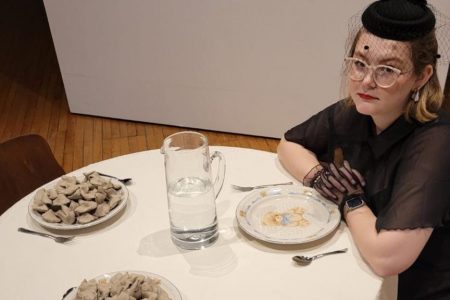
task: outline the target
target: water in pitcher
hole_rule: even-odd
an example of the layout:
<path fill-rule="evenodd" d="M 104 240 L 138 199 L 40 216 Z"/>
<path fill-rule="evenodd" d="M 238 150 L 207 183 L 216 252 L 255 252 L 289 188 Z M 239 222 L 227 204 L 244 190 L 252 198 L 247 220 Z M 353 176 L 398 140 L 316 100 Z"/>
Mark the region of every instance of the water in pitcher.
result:
<path fill-rule="evenodd" d="M 218 234 L 215 201 L 215 196 L 213 186 L 209 180 L 203 180 L 197 177 L 187 177 L 181 179 L 169 186 L 168 194 L 169 200 L 169 211 L 171 223 L 172 240 L 176 244 L 186 249 L 200 249 L 207 246 L 217 240 Z"/>

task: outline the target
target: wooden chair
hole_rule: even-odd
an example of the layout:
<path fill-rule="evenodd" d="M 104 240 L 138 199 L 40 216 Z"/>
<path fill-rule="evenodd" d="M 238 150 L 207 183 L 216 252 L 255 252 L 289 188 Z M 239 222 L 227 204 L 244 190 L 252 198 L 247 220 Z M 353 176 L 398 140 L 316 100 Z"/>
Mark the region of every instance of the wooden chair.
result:
<path fill-rule="evenodd" d="M 65 174 L 63 169 L 56 160 L 47 142 L 43 137 L 34 134 L 14 138 L 0 144 L 0 215 L 16 202 L 40 186 L 52 180 Z"/>

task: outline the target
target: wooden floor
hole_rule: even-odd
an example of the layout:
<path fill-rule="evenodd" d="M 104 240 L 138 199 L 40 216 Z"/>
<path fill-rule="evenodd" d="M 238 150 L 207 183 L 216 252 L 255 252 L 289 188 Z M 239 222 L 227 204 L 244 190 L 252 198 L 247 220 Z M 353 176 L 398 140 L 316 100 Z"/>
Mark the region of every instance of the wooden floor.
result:
<path fill-rule="evenodd" d="M 58 161 L 67 172 L 101 160 L 133 152 L 159 148 L 164 138 L 172 133 L 185 129 L 176 127 L 71 114 L 69 110 L 60 73 L 42 0 L 2 0 L 0 6 L 0 142 L 21 135 L 32 133 L 40 134 L 47 139 Z M 273 139 L 198 130 L 208 136 L 211 144 L 252 148 L 275 152 L 278 139 Z M 447 84 L 447 96 L 450 89 Z"/>
<path fill-rule="evenodd" d="M 70 114 L 42 0 L 2 0 L 0 6 L 0 39 L 2 44 L 0 48 L 0 142 L 16 136 L 32 133 L 40 134 L 47 139 L 58 161 L 67 172 L 98 161 L 121 155 L 149 149 L 158 149 L 165 137 L 184 128 L 80 115 Z M 211 145 L 221 145 L 252 148 L 275 152 L 278 139 L 272 139 L 216 132 L 197 130 L 207 135 Z"/>

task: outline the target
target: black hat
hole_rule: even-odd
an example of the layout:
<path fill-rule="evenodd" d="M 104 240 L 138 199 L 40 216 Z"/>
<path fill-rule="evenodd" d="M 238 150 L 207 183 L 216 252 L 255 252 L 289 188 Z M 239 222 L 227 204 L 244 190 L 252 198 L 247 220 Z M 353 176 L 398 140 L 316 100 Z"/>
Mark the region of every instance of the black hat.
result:
<path fill-rule="evenodd" d="M 410 41 L 424 36 L 433 30 L 436 23 L 436 19 L 434 14 L 427 5 L 427 0 L 378 0 L 369 5 L 362 15 L 362 22 L 365 28 L 371 33 L 382 38 L 400 41 Z"/>

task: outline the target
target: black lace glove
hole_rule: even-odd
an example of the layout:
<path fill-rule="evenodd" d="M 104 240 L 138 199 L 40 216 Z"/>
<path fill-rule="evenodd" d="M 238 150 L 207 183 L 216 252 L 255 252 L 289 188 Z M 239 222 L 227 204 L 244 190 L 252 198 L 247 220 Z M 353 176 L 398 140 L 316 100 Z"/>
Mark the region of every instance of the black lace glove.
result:
<path fill-rule="evenodd" d="M 335 202 L 339 205 L 343 200 L 345 196 L 362 194 L 365 183 L 364 179 L 360 173 L 356 169 L 352 169 L 347 161 L 343 161 L 342 165 L 339 167 L 332 163 L 327 166 L 322 166 L 322 168 L 315 173 L 312 182 L 312 187 L 318 191 L 324 197 Z"/>
<path fill-rule="evenodd" d="M 302 181 L 303 185 L 309 187 L 313 187 L 314 181 L 317 180 L 318 176 L 320 176 L 320 172 L 325 168 L 321 165 L 323 164 L 319 164 L 315 166 L 304 176 L 304 177 Z"/>

